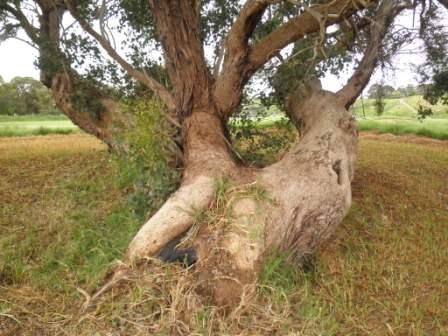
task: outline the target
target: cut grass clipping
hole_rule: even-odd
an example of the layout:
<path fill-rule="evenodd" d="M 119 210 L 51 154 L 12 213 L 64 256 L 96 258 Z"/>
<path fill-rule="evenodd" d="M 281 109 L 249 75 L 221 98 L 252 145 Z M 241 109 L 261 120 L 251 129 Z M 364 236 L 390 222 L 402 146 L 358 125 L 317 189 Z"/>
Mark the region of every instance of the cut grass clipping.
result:
<path fill-rule="evenodd" d="M 243 298 L 241 305 L 227 316 L 203 300 L 195 291 L 194 270 L 149 259 L 145 272 L 135 276 L 102 297 L 97 306 L 83 315 L 79 315 L 79 309 L 84 301 L 83 291 L 91 292 L 95 289 L 116 259 L 121 257 L 126 245 L 147 216 L 133 211 L 129 204 L 129 188 L 116 182 L 117 166 L 110 158 L 104 146 L 94 139 L 80 134 L 0 140 L 0 336 L 29 335 L 307 335 L 448 335 L 448 278 L 445 271 L 448 260 L 448 184 L 448 147 L 445 143 L 429 139 L 422 145 L 407 137 L 392 139 L 377 135 L 374 139 L 361 139 L 358 164 L 353 189 L 354 204 L 330 245 L 318 253 L 314 261 L 306 271 L 289 266 L 280 255 L 267 258 L 255 294 Z M 243 143 L 238 148 L 248 148 Z"/>

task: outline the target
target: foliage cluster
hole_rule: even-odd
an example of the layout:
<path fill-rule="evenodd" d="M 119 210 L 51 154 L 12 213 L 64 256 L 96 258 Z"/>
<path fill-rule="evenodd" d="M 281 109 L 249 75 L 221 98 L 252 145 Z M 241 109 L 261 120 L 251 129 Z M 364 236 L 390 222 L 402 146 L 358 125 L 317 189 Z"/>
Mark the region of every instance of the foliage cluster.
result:
<path fill-rule="evenodd" d="M 273 106 L 268 108 L 256 101 L 249 103 L 239 110 L 229 123 L 229 128 L 231 137 L 238 155 L 243 161 L 256 165 L 261 166 L 267 163 L 265 158 L 270 158 L 286 150 L 296 134 L 294 126 L 290 122 L 283 113 Z M 276 135 L 268 130 L 274 128 Z M 269 122 L 270 118 L 274 122 Z M 279 136 L 280 132 L 282 136 Z"/>
<path fill-rule="evenodd" d="M 437 11 L 437 6 L 430 2 L 428 8 L 424 7 L 420 17 L 421 23 L 420 32 L 424 45 L 427 59 L 425 63 L 418 68 L 422 82 L 431 82 L 426 86 L 424 96 L 431 104 L 435 104 L 439 101 L 448 105 L 448 33 L 445 16 L 448 10 L 448 3 L 445 1 L 440 1 L 439 7 L 445 7 L 445 12 Z M 422 110 L 426 113 L 431 112 L 430 110 Z"/>
<path fill-rule="evenodd" d="M 180 172 L 175 165 L 177 146 L 173 140 L 176 128 L 167 118 L 164 108 L 161 102 L 151 99 L 132 99 L 123 104 L 124 110 L 133 116 L 132 120 L 134 124 L 130 127 L 125 127 L 126 131 L 120 135 L 123 150 L 117 153 L 116 158 L 120 174 L 119 178 L 122 185 L 131 188 L 130 199 L 132 207 L 139 213 L 144 213 L 157 209 L 177 185 L 180 177 Z"/>

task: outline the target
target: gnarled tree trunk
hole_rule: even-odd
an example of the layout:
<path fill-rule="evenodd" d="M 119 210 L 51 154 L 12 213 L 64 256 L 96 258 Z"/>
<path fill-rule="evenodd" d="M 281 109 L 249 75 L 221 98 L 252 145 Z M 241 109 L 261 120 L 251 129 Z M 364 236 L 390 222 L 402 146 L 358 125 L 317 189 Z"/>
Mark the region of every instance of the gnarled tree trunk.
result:
<path fill-rule="evenodd" d="M 145 258 L 160 255 L 167 257 L 164 249 L 190 229 L 195 221 L 195 212 L 207 209 L 216 197 L 216 180 L 228 178 L 237 190 L 255 184 L 266 193 L 268 199 L 260 199 L 249 193 L 235 193 L 227 206 L 229 217 L 224 224 L 216 225 L 210 223 L 201 226 L 187 243 L 195 252 L 196 266 L 203 289 L 217 304 L 228 305 L 236 303 L 244 292 L 253 289 L 262 261 L 270 252 L 281 252 L 289 256 L 290 262 L 301 262 L 329 239 L 349 209 L 351 202 L 351 186 L 356 158 L 357 138 L 356 123 L 347 109 L 366 85 L 377 63 L 382 39 L 393 17 L 406 6 L 389 0 L 382 1 L 370 26 L 371 41 L 357 69 L 346 85 L 336 94 L 322 90 L 318 82 L 294 86 L 286 102 L 287 113 L 302 135 L 281 160 L 263 169 L 257 169 L 244 166 L 233 156 L 225 124 L 241 101 L 242 91 L 250 76 L 282 48 L 294 41 L 325 26 L 342 20 L 360 8 L 375 1 L 355 1 L 337 0 L 314 6 L 281 26 L 253 45 L 249 46 L 249 37 L 271 1 L 248 0 L 237 17 L 227 37 L 222 71 L 212 76 L 205 62 L 199 27 L 199 12 L 195 1 L 173 0 L 149 0 L 164 51 L 168 73 L 174 89 L 171 101 L 182 124 L 184 156 L 184 173 L 180 187 L 141 229 L 130 243 L 126 255 L 126 264 L 136 263 Z M 117 272 L 113 282 L 121 277 L 123 272 Z"/>
<path fill-rule="evenodd" d="M 242 292 L 253 285 L 260 265 L 266 255 L 273 251 L 286 253 L 295 261 L 300 261 L 306 256 L 315 252 L 333 233 L 350 207 L 351 201 L 351 185 L 356 157 L 357 132 L 355 122 L 338 95 L 325 91 L 316 86 L 301 86 L 289 99 L 288 106 L 290 114 L 301 120 L 301 138 L 280 161 L 263 169 L 252 169 L 238 165 L 230 153 L 222 125 L 217 114 L 199 111 L 193 111 L 186 124 L 186 136 L 187 160 L 185 176 L 180 188 L 142 228 L 130 245 L 127 254 L 128 260 L 138 260 L 146 256 L 155 255 L 169 242 L 187 231 L 194 222 L 194 210 L 207 208 L 214 199 L 216 181 L 224 176 L 228 177 L 234 185 L 254 183 L 267 192 L 268 200 L 257 200 L 255 196 L 236 197 L 230 206 L 233 212 L 230 222 L 224 226 L 204 225 L 190 244 L 196 251 L 202 282 L 208 284 L 207 289 L 217 304 L 231 304 L 241 297 Z"/>

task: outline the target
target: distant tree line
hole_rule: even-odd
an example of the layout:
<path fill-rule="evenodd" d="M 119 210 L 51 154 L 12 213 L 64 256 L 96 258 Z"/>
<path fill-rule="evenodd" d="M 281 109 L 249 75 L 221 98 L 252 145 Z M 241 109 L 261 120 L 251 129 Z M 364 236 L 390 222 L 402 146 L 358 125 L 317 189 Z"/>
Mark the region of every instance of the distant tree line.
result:
<path fill-rule="evenodd" d="M 9 82 L 5 82 L 0 76 L 0 115 L 16 115 L 39 114 L 61 114 L 60 110 L 56 107 L 49 90 L 39 81 L 29 77 L 15 77 Z"/>
<path fill-rule="evenodd" d="M 428 85 L 426 84 L 413 85 L 409 84 L 409 85 L 403 87 L 395 88 L 393 86 L 385 84 L 376 83 L 372 85 L 369 89 L 367 93 L 369 98 L 373 99 L 377 99 L 379 96 L 390 99 L 396 98 L 400 98 L 417 95 L 424 95 L 427 90 Z"/>

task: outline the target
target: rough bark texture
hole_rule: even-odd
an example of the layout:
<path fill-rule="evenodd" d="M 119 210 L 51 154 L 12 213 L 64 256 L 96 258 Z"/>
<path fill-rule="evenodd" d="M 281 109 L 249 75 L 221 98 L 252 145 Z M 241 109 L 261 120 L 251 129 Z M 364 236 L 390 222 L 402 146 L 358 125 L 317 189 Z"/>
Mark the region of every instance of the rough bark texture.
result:
<path fill-rule="evenodd" d="M 291 262 L 300 263 L 308 256 L 312 254 L 329 239 L 347 212 L 351 204 L 351 186 L 356 158 L 357 138 L 356 124 L 351 114 L 347 111 L 337 95 L 324 91 L 315 82 L 314 86 L 301 86 L 289 97 L 287 105 L 291 115 L 301 120 L 302 135 L 298 141 L 279 162 L 261 170 L 253 170 L 249 176 L 249 181 L 267 192 L 269 200 L 257 200 L 255 196 L 238 196 L 237 192 L 228 206 L 231 214 L 225 225 L 205 225 L 200 231 L 193 244 L 198 256 L 199 281 L 204 284 L 204 292 L 211 296 L 214 302 L 221 305 L 233 305 L 245 295 L 254 290 L 254 284 L 261 264 L 266 255 L 279 252 L 288 255 Z"/>
<path fill-rule="evenodd" d="M 166 67 L 172 84 L 174 88 L 174 92 L 177 114 L 186 117 L 194 110 L 208 110 L 211 103 L 211 92 L 212 78 L 205 61 L 199 25 L 199 13 L 194 0 L 150 0 L 149 4 L 156 21 L 156 25 L 162 44 L 164 51 Z"/>
<path fill-rule="evenodd" d="M 247 172 L 247 168 L 238 167 L 229 152 L 219 120 L 214 114 L 194 111 L 187 123 L 187 168 L 182 186 L 142 228 L 131 243 L 127 254 L 128 260 L 139 260 L 146 256 L 155 255 L 170 241 L 186 232 L 194 222 L 194 210 L 207 208 L 214 199 L 216 178 L 228 176 L 236 183 L 257 183 L 259 187 L 267 191 L 270 201 L 257 202 L 252 196 L 236 197 L 229 206 L 233 212 L 228 223 L 223 226 L 205 225 L 191 244 L 197 252 L 200 280 L 204 285 L 204 292 L 212 296 L 214 302 L 222 305 L 235 304 L 244 292 L 253 290 L 259 266 L 264 256 L 273 251 L 281 251 L 289 254 L 292 260 L 300 261 L 306 256 L 311 254 L 331 236 L 351 205 L 351 182 L 354 172 L 357 136 L 355 121 L 335 94 L 321 90 L 318 86 L 301 86 L 289 97 L 287 106 L 291 114 L 302 121 L 302 137 L 279 162 L 264 169 Z"/>

